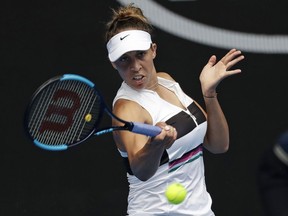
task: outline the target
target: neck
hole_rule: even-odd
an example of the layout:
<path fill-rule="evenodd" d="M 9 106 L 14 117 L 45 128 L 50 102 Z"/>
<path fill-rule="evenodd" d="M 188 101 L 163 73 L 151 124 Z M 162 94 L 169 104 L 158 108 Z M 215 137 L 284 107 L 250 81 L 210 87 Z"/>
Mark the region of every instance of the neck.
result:
<path fill-rule="evenodd" d="M 152 83 L 149 87 L 146 88 L 153 91 L 156 91 L 158 89 L 159 85 L 158 80 L 156 80 L 156 81 Z"/>

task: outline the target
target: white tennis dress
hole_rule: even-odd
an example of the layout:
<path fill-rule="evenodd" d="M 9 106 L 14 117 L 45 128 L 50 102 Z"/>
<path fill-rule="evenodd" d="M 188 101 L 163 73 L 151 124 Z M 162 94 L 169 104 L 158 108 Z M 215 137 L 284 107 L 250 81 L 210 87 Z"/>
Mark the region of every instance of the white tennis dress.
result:
<path fill-rule="evenodd" d="M 210 195 L 206 189 L 202 145 L 207 127 L 207 122 L 203 113 L 196 105 L 191 98 L 184 93 L 178 83 L 159 77 L 157 82 L 175 93 L 181 102 L 187 109 L 184 110 L 160 98 L 156 92 L 147 89 L 139 90 L 135 90 L 129 87 L 124 81 L 119 89 L 116 96 L 113 101 L 113 105 L 119 99 L 127 99 L 138 103 L 149 112 L 153 120 L 154 125 L 161 121 L 174 126 L 177 130 L 177 139 L 172 146 L 164 152 L 159 168 L 152 178 L 146 181 L 142 181 L 133 175 L 130 168 L 126 152 L 119 151 L 127 167 L 127 177 L 129 184 L 129 191 L 127 212 L 129 216 L 155 216 L 159 215 L 172 216 L 215 216 L 211 209 L 212 201 Z M 185 200 L 178 205 L 170 204 L 165 196 L 165 190 L 168 185 L 174 182 L 179 182 L 186 188 L 188 192 Z"/>

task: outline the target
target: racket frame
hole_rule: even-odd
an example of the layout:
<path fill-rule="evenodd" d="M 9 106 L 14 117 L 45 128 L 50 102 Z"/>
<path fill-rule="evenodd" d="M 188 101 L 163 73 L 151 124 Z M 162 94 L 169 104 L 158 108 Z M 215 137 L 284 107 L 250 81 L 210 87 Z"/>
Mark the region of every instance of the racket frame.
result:
<path fill-rule="evenodd" d="M 100 92 L 96 87 L 94 83 L 82 76 L 75 74 L 62 74 L 64 75 L 59 75 L 51 78 L 42 84 L 33 94 L 27 107 L 25 112 L 24 123 L 24 127 L 26 132 L 28 136 L 33 142 L 37 146 L 43 149 L 51 151 L 59 151 L 66 150 L 71 147 L 82 143 L 94 135 L 98 136 L 107 133 L 118 130 L 123 130 L 132 131 L 134 126 L 133 122 L 129 122 L 119 118 L 113 114 L 106 104 Z M 37 97 L 42 91 L 45 88 L 55 82 L 62 81 L 66 80 L 74 80 L 82 82 L 86 84 L 91 87 L 99 98 L 100 104 L 100 108 L 99 117 L 94 125 L 94 129 L 83 139 L 79 141 L 72 144 L 64 144 L 50 145 L 39 142 L 37 139 L 33 138 L 29 131 L 28 122 L 29 115 L 31 108 Z M 111 117 L 124 124 L 123 126 L 113 126 L 97 129 L 97 128 L 103 117 L 104 111 Z"/>

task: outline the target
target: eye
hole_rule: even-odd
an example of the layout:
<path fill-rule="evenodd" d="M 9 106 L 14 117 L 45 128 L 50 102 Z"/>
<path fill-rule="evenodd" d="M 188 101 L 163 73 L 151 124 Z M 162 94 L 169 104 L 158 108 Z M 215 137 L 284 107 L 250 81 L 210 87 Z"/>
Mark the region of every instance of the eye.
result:
<path fill-rule="evenodd" d="M 127 62 L 129 58 L 127 57 L 129 56 L 123 55 L 116 61 L 123 62 L 121 63 Z"/>
<path fill-rule="evenodd" d="M 142 58 L 146 55 L 147 51 L 137 51 L 137 56 L 138 58 Z"/>

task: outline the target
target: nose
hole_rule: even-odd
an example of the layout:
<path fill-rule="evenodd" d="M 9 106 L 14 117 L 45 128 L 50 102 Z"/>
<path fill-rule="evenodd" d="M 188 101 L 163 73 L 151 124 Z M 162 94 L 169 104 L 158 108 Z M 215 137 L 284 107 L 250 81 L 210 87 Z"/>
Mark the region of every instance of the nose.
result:
<path fill-rule="evenodd" d="M 131 62 L 130 70 L 133 71 L 137 72 L 141 70 L 142 67 L 140 63 L 137 59 L 133 59 Z"/>

